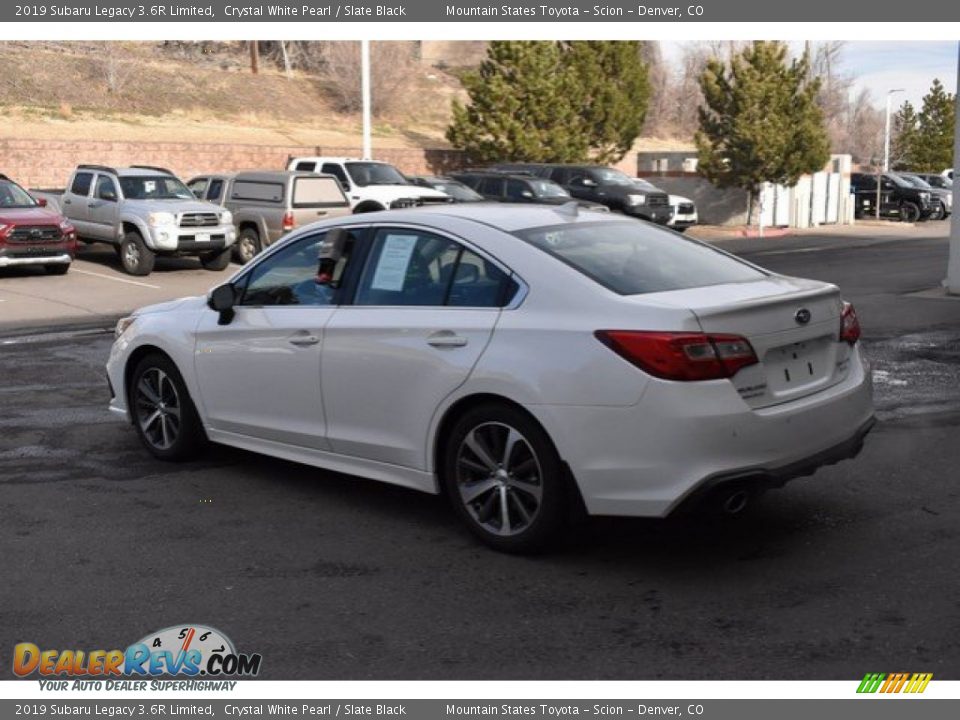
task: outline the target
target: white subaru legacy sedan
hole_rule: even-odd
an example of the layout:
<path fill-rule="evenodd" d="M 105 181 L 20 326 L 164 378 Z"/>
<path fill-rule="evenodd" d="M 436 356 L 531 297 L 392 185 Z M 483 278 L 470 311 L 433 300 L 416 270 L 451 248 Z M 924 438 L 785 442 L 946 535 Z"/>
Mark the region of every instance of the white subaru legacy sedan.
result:
<path fill-rule="evenodd" d="M 687 502 L 708 496 L 734 513 L 754 494 L 858 453 L 873 421 L 871 376 L 858 342 L 860 329 L 855 311 L 831 284 L 778 275 L 668 230 L 629 218 L 562 207 L 483 205 L 476 204 L 382 212 L 321 222 L 294 232 L 209 294 L 147 307 L 120 321 L 107 369 L 113 393 L 111 409 L 129 420 L 148 451 L 165 461 L 190 458 L 209 441 L 447 496 L 473 533 L 496 549 L 518 551 L 541 548 L 557 537 L 574 511 L 598 515 L 665 516 Z"/>

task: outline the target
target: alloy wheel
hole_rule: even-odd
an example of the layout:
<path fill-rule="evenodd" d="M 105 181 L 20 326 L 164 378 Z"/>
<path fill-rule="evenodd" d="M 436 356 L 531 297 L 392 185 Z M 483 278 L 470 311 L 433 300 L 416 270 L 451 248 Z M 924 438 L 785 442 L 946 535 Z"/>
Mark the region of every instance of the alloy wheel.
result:
<path fill-rule="evenodd" d="M 139 265 L 140 259 L 140 251 L 135 242 L 128 242 L 124 244 L 122 252 L 123 253 L 122 258 L 124 265 L 128 268 L 135 268 Z"/>
<path fill-rule="evenodd" d="M 177 440 L 181 427 L 181 403 L 177 389 L 172 379 L 161 368 L 151 367 L 140 376 L 135 389 L 135 404 L 138 423 L 144 438 L 154 447 L 161 450 L 169 449 Z"/>
<path fill-rule="evenodd" d="M 461 501 L 474 521 L 486 532 L 502 537 L 516 535 L 528 529 L 539 515 L 542 501 L 543 479 L 540 462 L 530 442 L 519 431 L 507 424 L 498 422 L 488 422 L 476 426 L 467 433 L 458 449 L 456 460 L 456 482 Z"/>

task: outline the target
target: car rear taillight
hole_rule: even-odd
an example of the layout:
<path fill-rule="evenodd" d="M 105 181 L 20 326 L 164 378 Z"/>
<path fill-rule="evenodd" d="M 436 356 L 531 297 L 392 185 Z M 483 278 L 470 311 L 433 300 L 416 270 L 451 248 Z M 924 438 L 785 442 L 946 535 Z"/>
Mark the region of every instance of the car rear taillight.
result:
<path fill-rule="evenodd" d="M 693 381 L 731 378 L 742 368 L 759 362 L 749 341 L 740 336 L 727 334 L 715 334 L 613 330 L 602 330 L 595 333 L 596 337 L 615 352 L 649 374 L 659 378 L 680 381 Z"/>
<path fill-rule="evenodd" d="M 848 302 L 844 302 L 841 317 L 840 340 L 853 345 L 858 341 L 861 336 L 861 329 L 856 311 L 853 305 Z"/>
<path fill-rule="evenodd" d="M 295 219 L 293 213 L 290 211 L 286 211 L 282 219 L 282 231 L 289 231 L 295 229 Z"/>

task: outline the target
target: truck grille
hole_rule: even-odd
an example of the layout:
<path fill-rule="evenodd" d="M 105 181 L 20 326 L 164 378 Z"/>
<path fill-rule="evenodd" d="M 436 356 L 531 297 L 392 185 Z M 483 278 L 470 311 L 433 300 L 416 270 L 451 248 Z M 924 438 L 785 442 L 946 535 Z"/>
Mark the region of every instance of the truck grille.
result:
<path fill-rule="evenodd" d="M 219 216 L 215 213 L 185 213 L 181 216 L 180 223 L 180 227 L 186 228 L 205 227 L 217 227 L 219 224 Z"/>
<path fill-rule="evenodd" d="M 669 205 L 669 199 L 667 195 L 648 195 L 647 202 L 649 206 L 665 206 Z"/>
<path fill-rule="evenodd" d="M 418 202 L 415 198 L 400 198 L 395 200 L 390 203 L 390 209 L 398 209 L 409 208 L 417 206 Z"/>
<path fill-rule="evenodd" d="M 422 197 L 424 198 L 419 198 L 418 203 L 420 205 L 441 204 L 445 204 L 453 202 L 453 198 L 427 197 Z"/>
<path fill-rule="evenodd" d="M 37 242 L 55 242 L 61 240 L 61 232 L 58 226 L 16 226 L 8 236 L 8 240 L 14 242 L 26 243 Z"/>
<path fill-rule="evenodd" d="M 691 214 L 695 212 L 695 207 L 693 203 L 678 203 L 678 214 Z"/>

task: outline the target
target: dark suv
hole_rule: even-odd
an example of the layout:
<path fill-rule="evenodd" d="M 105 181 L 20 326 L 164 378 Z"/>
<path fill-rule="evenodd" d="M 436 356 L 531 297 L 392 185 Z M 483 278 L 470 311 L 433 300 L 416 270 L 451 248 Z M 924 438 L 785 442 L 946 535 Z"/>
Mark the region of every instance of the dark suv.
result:
<path fill-rule="evenodd" d="M 520 164 L 502 164 L 494 167 L 499 170 L 528 172 L 553 181 L 562 186 L 575 198 L 602 204 L 612 210 L 660 224 L 668 223 L 673 213 L 668 194 L 657 188 L 631 177 L 619 170 L 598 165 L 524 163 Z"/>
<path fill-rule="evenodd" d="M 880 216 L 898 218 L 905 222 L 914 222 L 926 220 L 933 210 L 930 192 L 918 188 L 892 173 L 882 174 L 880 185 Z M 873 174 L 853 173 L 851 177 L 851 192 L 855 197 L 855 218 L 870 217 L 876 214 L 878 192 L 877 183 L 877 176 Z"/>
<path fill-rule="evenodd" d="M 946 220 L 952 212 L 953 189 L 950 180 L 941 176 L 898 171 L 897 175 L 913 185 L 929 192 L 931 196 L 932 211 L 929 220 Z"/>
<path fill-rule="evenodd" d="M 586 209 L 606 211 L 606 207 L 601 204 L 575 199 L 562 187 L 553 182 L 528 173 L 512 173 L 493 170 L 476 170 L 450 174 L 452 178 L 465 184 L 487 199 L 502 202 L 545 204 L 550 205 L 561 205 L 576 200 L 580 206 Z"/>

